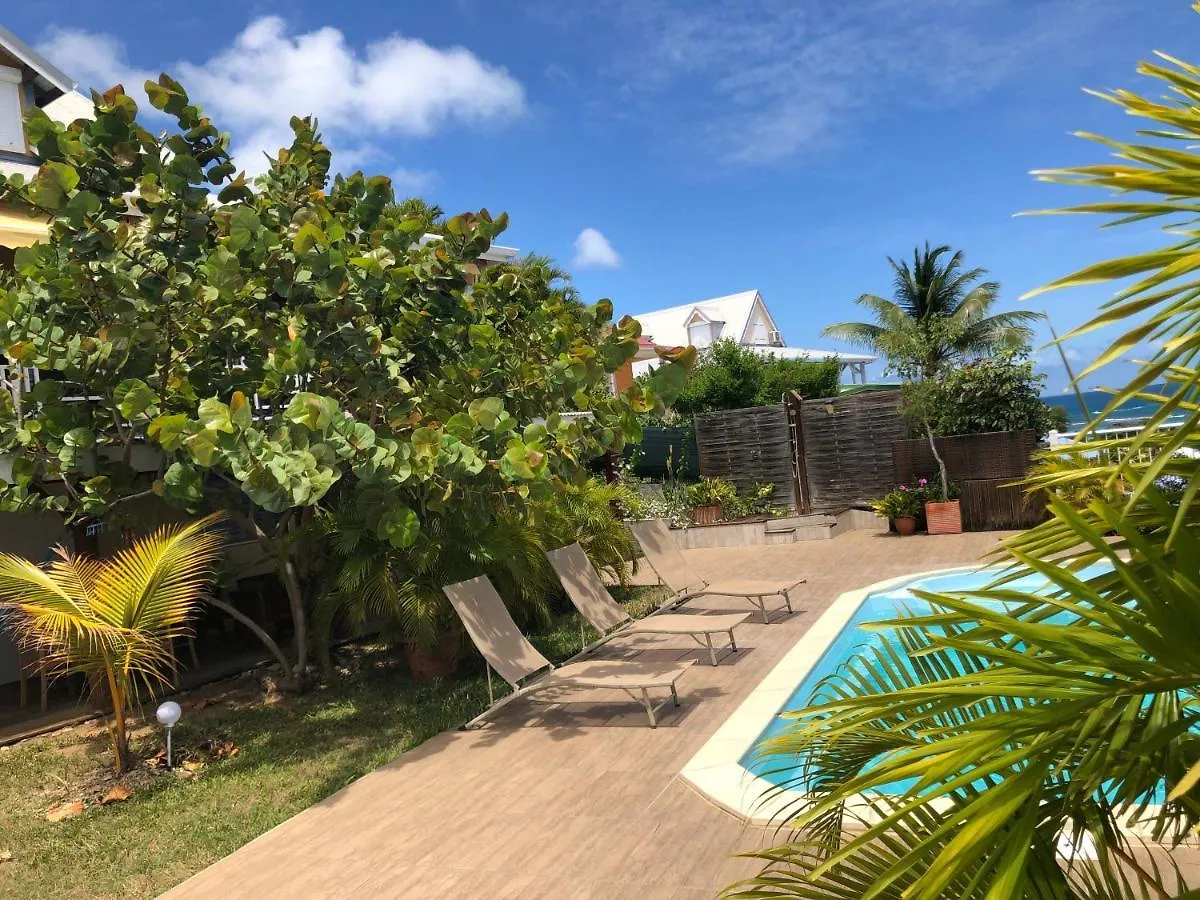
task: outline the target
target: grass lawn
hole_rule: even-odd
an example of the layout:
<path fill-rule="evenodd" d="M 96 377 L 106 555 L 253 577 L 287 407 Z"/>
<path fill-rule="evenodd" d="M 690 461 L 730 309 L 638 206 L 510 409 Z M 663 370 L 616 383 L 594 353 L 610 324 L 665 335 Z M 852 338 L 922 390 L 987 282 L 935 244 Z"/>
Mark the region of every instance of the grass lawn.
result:
<path fill-rule="evenodd" d="M 464 664 L 464 674 L 453 679 L 413 682 L 397 656 L 371 645 L 352 654 L 353 674 L 341 674 L 306 695 L 265 698 L 252 677 L 239 679 L 189 694 L 175 737 L 176 753 L 194 751 L 204 740 L 227 739 L 238 747 L 237 756 L 209 762 L 189 778 L 144 775 L 130 800 L 105 806 L 89 804 L 81 816 L 56 823 L 46 820 L 46 811 L 57 802 L 81 797 L 88 783 L 110 766 L 110 745 L 98 722 L 0 749 L 0 898 L 153 897 L 281 822 L 443 730 L 460 724 L 482 709 L 488 696 L 480 662 Z M 578 621 L 573 615 L 534 641 L 550 659 L 564 659 L 580 647 Z M 157 731 L 135 739 L 134 750 L 151 757 L 162 746 Z M 629 605 L 635 614 L 652 606 L 653 596 L 642 590 Z M 205 707 L 188 709 L 187 702 L 206 696 L 219 698 Z"/>

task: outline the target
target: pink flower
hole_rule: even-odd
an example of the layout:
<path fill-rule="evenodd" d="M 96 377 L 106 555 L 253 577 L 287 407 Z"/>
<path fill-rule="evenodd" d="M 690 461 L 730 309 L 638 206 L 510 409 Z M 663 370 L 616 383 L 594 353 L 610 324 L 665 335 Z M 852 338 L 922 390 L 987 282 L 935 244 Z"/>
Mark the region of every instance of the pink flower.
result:
<path fill-rule="evenodd" d="M 920 478 L 918 484 L 919 482 L 919 486 L 923 487 L 927 485 L 927 479 L 923 478 Z"/>
<path fill-rule="evenodd" d="M 900 491 L 904 492 L 908 491 L 908 486 L 906 485 L 900 485 L 899 488 Z"/>

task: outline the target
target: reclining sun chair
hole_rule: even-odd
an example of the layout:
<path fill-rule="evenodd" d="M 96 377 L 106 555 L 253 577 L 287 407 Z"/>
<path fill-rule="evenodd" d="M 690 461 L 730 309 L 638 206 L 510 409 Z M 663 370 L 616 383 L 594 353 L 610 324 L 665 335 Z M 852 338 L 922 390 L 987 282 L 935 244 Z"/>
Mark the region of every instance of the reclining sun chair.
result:
<path fill-rule="evenodd" d="M 648 692 L 653 689 L 668 689 L 675 706 L 680 706 L 675 683 L 692 663 L 658 665 L 622 660 L 599 660 L 571 663 L 556 668 L 535 649 L 516 626 L 499 595 L 485 575 L 442 588 L 474 643 L 487 662 L 489 709 L 466 725 L 471 727 L 514 699 L 550 689 L 573 688 L 595 688 L 619 690 L 641 704 L 647 712 L 651 727 L 657 727 L 656 712 L 666 701 L 653 705 Z M 493 692 L 491 675 L 493 670 L 511 685 L 513 693 L 496 702 Z"/>
<path fill-rule="evenodd" d="M 576 543 L 547 553 L 549 559 L 574 606 L 600 634 L 602 641 L 619 635 L 648 634 L 686 635 L 707 648 L 712 666 L 718 663 L 712 635 L 727 634 L 732 653 L 737 651 L 733 628 L 745 621 L 749 614 L 707 615 L 659 614 L 635 621 L 611 596 L 581 546 Z"/>
<path fill-rule="evenodd" d="M 730 579 L 710 584 L 692 572 L 663 520 L 644 520 L 629 523 L 629 527 L 640 545 L 647 560 L 665 585 L 675 593 L 675 605 L 695 597 L 706 596 L 744 597 L 761 612 L 763 623 L 770 623 L 765 598 L 773 596 L 782 597 L 788 613 L 794 612 L 789 594 L 806 579 L 776 581 L 751 579 Z"/>

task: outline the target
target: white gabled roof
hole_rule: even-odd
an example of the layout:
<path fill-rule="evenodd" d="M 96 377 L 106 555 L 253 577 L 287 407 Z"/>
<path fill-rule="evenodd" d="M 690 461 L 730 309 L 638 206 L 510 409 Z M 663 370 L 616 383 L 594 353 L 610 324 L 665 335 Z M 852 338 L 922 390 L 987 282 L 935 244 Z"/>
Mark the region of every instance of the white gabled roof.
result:
<path fill-rule="evenodd" d="M 42 93 L 57 91 L 64 94 L 72 91 L 76 83 L 73 79 L 22 41 L 10 31 L 0 26 L 0 46 L 12 56 L 21 61 L 34 75 L 35 87 Z"/>
<path fill-rule="evenodd" d="M 661 346 L 680 346 L 688 344 L 687 324 L 696 311 L 712 323 L 722 323 L 720 337 L 741 342 L 756 301 L 761 302 L 761 297 L 756 289 L 635 315 L 642 328 L 642 334 Z"/>
<path fill-rule="evenodd" d="M 95 110 L 92 100 L 77 91 L 71 90 L 42 106 L 44 112 L 54 121 L 68 126 L 77 119 L 95 119 Z"/>

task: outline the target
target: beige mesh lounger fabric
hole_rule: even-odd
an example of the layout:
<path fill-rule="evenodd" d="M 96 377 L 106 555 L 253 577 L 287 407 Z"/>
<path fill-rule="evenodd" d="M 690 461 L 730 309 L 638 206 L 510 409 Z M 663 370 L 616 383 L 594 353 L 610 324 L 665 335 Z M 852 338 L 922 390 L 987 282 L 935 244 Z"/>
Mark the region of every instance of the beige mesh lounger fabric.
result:
<path fill-rule="evenodd" d="M 474 643 L 486 660 L 488 668 L 489 709 L 467 725 L 473 725 L 517 697 L 552 688 L 605 688 L 623 691 L 646 709 L 652 727 L 656 727 L 656 712 L 666 701 L 653 706 L 648 693 L 650 689 L 669 688 L 671 700 L 679 707 L 676 683 L 691 663 L 667 666 L 617 660 L 600 660 L 567 664 L 556 668 L 531 645 L 515 624 L 494 587 L 484 575 L 443 589 Z M 492 692 L 491 673 L 493 669 L 513 687 L 513 693 L 497 702 Z M 545 670 L 542 676 L 532 681 L 525 680 Z"/>
<path fill-rule="evenodd" d="M 718 662 L 712 638 L 714 634 L 727 634 L 732 653 L 737 651 L 733 629 L 748 618 L 748 614 L 715 615 L 659 614 L 635 621 L 611 596 L 581 546 L 577 543 L 546 553 L 573 604 L 603 637 L 637 634 L 667 634 L 688 636 L 708 649 L 711 665 L 716 666 Z"/>
<path fill-rule="evenodd" d="M 732 579 L 710 584 L 692 572 L 663 520 L 645 520 L 629 523 L 629 527 L 638 541 L 648 561 L 666 585 L 676 593 L 677 602 L 704 595 L 744 597 L 760 610 L 764 624 L 770 621 L 764 598 L 771 596 L 781 596 L 789 613 L 793 612 L 790 592 L 804 582 L 805 578 L 794 581 L 775 581 L 748 579 Z"/>

